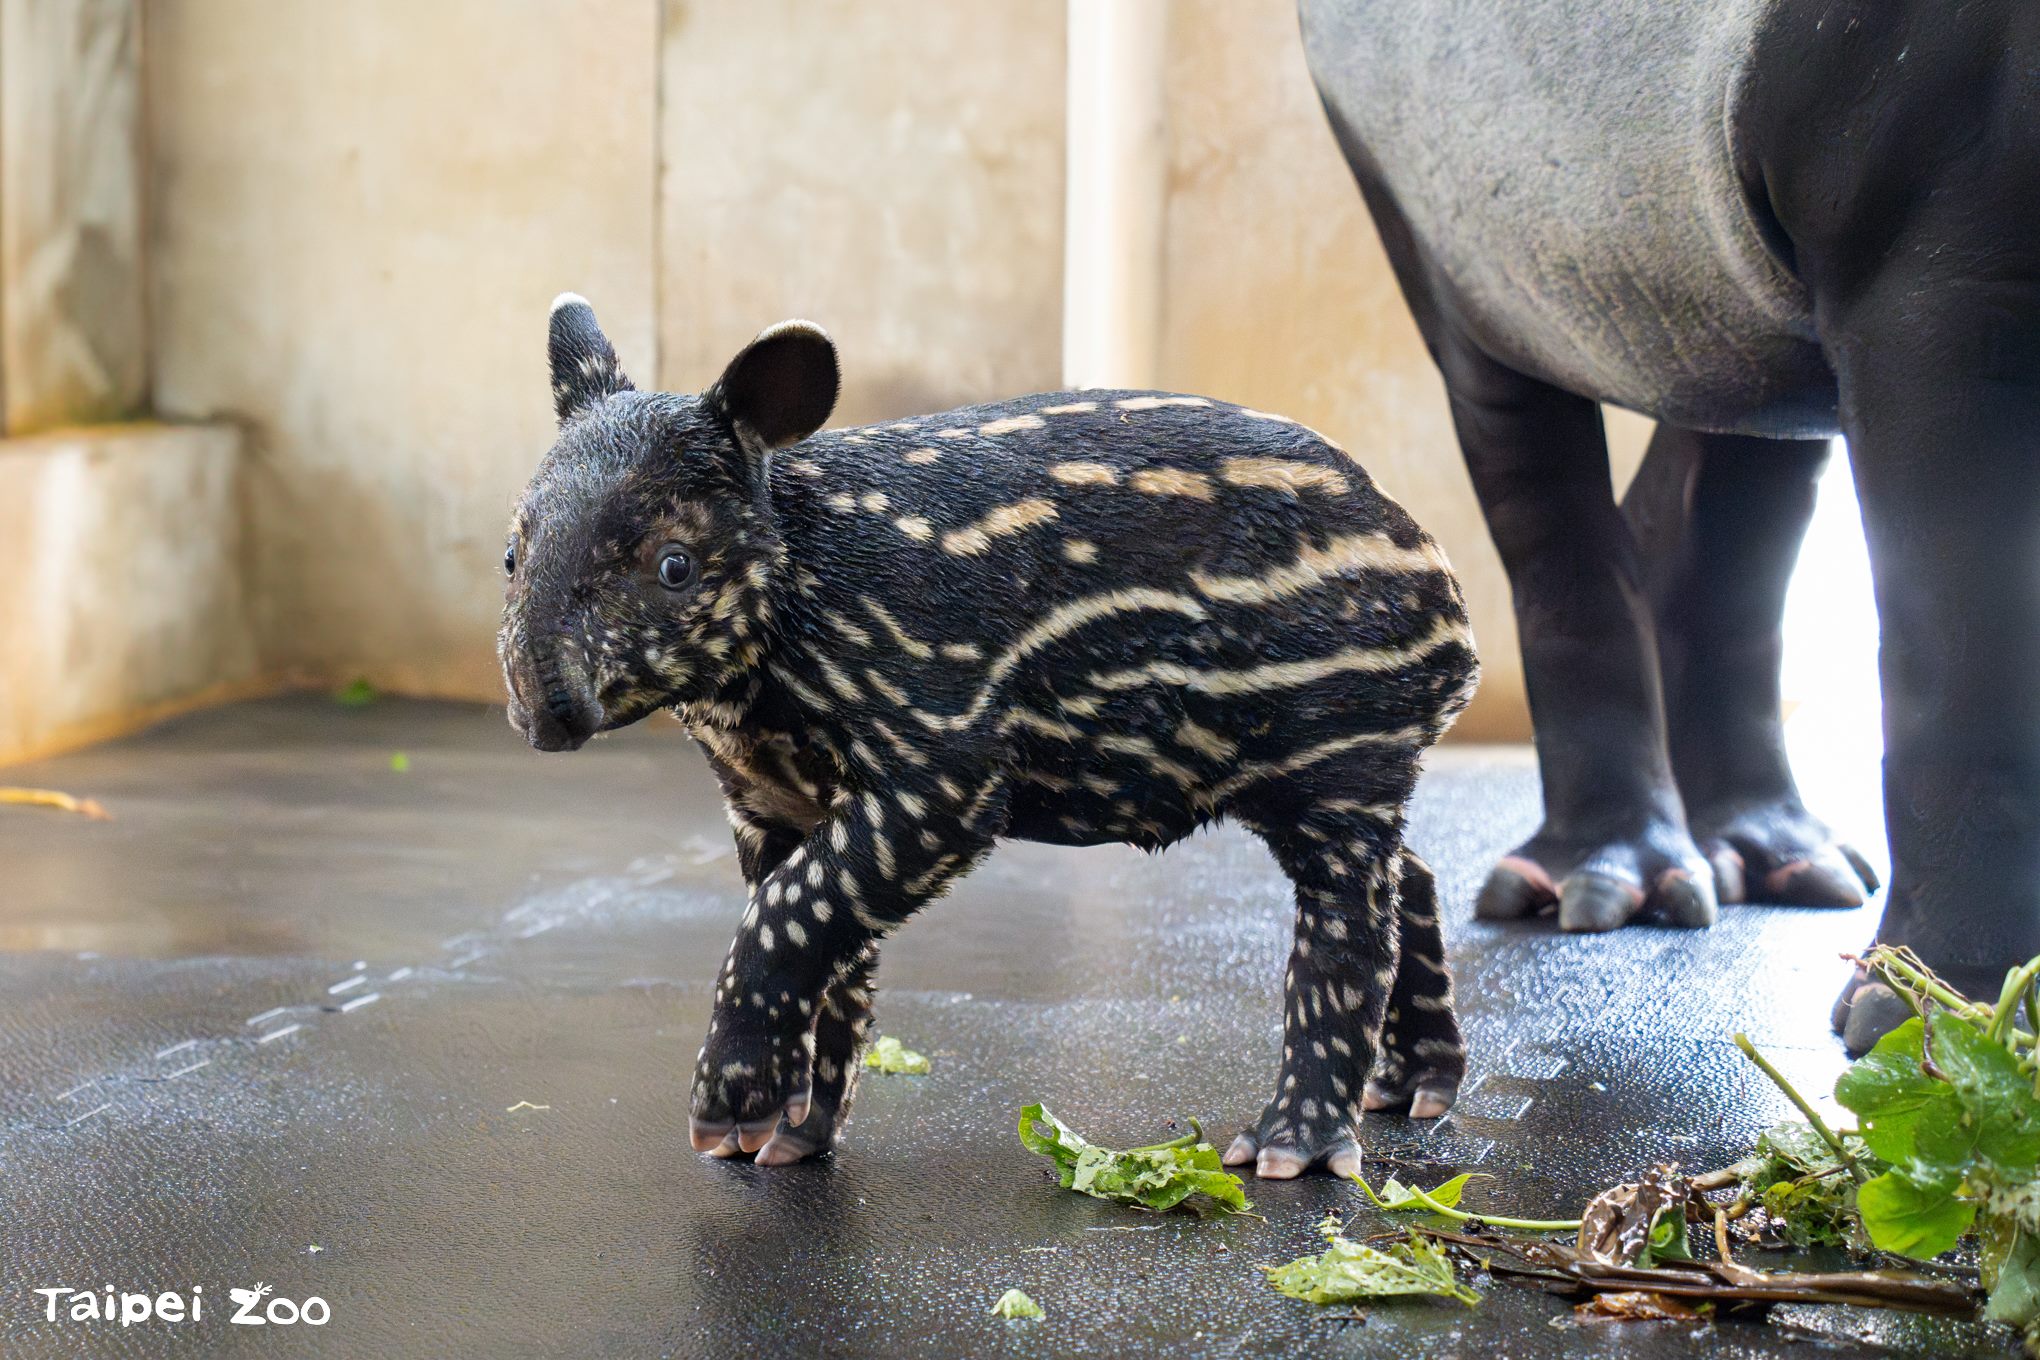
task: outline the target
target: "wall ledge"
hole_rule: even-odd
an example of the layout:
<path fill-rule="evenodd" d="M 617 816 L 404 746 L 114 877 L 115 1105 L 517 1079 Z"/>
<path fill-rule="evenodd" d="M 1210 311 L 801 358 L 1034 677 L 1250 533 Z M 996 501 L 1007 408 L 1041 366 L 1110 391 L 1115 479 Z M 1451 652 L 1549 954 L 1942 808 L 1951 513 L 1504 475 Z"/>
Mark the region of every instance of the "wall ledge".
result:
<path fill-rule="evenodd" d="M 244 439 L 233 425 L 138 422 L 62 429 L 0 440 L 0 765 L 104 739 L 182 709 L 260 689 L 258 658 L 242 585 Z"/>

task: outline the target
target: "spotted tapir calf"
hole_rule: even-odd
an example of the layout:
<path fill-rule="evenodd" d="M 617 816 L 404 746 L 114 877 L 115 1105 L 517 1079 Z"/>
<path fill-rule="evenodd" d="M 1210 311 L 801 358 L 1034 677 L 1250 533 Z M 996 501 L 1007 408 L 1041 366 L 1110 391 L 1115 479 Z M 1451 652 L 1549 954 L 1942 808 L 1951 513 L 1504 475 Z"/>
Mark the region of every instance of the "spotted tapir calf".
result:
<path fill-rule="evenodd" d="M 879 943 L 1005 838 L 1160 848 L 1221 817 L 1257 832 L 1295 885 L 1298 912 L 1284 992 L 1285 1049 L 1272 1100 L 1225 1155 L 1270 1177 L 1358 1169 L 1360 1112 L 1406 1104 L 1417 1118 L 1447 1110 L 1465 1070 L 1430 871 L 1402 842 L 1420 756 L 1467 702 L 1477 669 L 1461 592 L 1439 548 L 1346 454 L 1291 420 L 1198 397 L 1114 390 L 1055 393 L 821 434 L 839 389 L 836 351 L 820 329 L 795 321 L 765 331 L 698 397 L 634 391 L 586 302 L 567 294 L 550 315 L 550 356 L 560 433 L 517 508 L 505 561 L 509 579 L 500 642 L 513 722 L 539 750 L 576 749 L 592 735 L 670 708 L 702 746 L 721 781 L 749 895 L 693 1078 L 694 1147 L 780 1165 L 830 1147 L 844 1119 L 865 1037 Z"/>

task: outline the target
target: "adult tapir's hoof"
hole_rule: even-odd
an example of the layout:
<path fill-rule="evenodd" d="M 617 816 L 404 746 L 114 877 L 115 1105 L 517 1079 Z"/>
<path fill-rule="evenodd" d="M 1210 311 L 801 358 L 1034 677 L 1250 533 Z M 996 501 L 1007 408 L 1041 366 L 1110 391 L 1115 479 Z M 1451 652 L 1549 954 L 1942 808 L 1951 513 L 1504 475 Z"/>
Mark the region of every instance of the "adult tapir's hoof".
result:
<path fill-rule="evenodd" d="M 1475 915 L 1483 920 L 1512 920 L 1555 909 L 1559 928 L 1571 932 L 1610 931 L 1640 917 L 1693 929 L 1712 925 L 1718 913 L 1713 871 L 1687 834 L 1669 827 L 1657 827 L 1631 839 L 1571 848 L 1540 835 L 1502 858 L 1491 873 L 1476 902 Z"/>
<path fill-rule="evenodd" d="M 1852 1058 L 1867 1052 L 1885 1035 L 1913 1016 L 1912 1008 L 1888 986 L 1858 968 L 1837 1000 L 1831 1014 L 1831 1023 L 1836 1033 L 1842 1036 L 1845 1048 Z"/>
<path fill-rule="evenodd" d="M 1880 884 L 1876 873 L 1859 851 L 1837 840 L 1827 826 L 1804 809 L 1796 798 L 1731 809 L 1696 809 L 1691 814 L 1692 826 L 1714 871 L 1719 901 L 1845 909 L 1861 906 Z"/>

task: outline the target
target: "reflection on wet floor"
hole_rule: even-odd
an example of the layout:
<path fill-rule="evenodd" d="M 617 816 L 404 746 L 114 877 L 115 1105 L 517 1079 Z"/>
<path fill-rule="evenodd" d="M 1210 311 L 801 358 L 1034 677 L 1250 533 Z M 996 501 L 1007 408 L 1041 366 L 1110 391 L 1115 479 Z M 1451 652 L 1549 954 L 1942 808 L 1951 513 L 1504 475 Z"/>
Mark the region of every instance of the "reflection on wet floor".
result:
<path fill-rule="evenodd" d="M 1377 1309 L 1365 1327 L 1333 1328 L 1264 1287 L 1254 1265 L 1298 1255 L 1327 1208 L 1353 1209 L 1349 1189 L 1322 1179 L 1249 1188 L 1266 1221 L 1144 1220 L 1055 1190 L 1012 1134 L 1018 1106 L 1039 1099 L 1106 1142 L 1150 1142 L 1187 1116 L 1227 1131 L 1260 1108 L 1280 1052 L 1278 982 L 1290 934 L 1288 888 L 1256 840 L 1221 829 L 1161 855 L 1011 844 L 891 942 L 881 972 L 880 1027 L 936 1058 L 931 1076 L 866 1081 L 844 1147 L 826 1162 L 775 1171 L 698 1159 L 686 1147 L 685 1084 L 741 893 L 712 779 L 676 731 L 644 726 L 564 758 L 530 754 L 492 711 L 392 701 L 357 711 L 297 698 L 197 714 L 131 740 L 9 773 L 101 796 L 117 820 L 1 818 L 0 1236 L 9 1275 L 41 1282 L 271 1283 L 280 1295 L 329 1299 L 332 1323 L 290 1338 L 306 1354 L 963 1355 L 1568 1354 L 1615 1343 L 1547 1325 L 1566 1305 L 1536 1293 L 1495 1287 L 1477 1312 L 1422 1303 Z M 1470 1205 L 1550 1212 L 1659 1159 L 1709 1166 L 1729 1160 L 1782 1105 L 1726 1041 L 1748 1028 L 1794 1078 L 1820 1088 L 1841 1064 L 1823 1023 L 1844 950 L 1867 940 L 1872 914 L 1732 908 L 1705 934 L 1646 929 L 1562 940 L 1537 923 L 1497 928 L 1466 919 L 1486 864 L 1535 822 L 1535 776 L 1524 750 L 1445 750 L 1420 791 L 1413 840 L 1439 871 L 1475 1070 L 1460 1108 L 1435 1126 L 1370 1115 L 1366 1142 L 1378 1165 L 1480 1168 Z M 1974 1329 L 1796 1311 L 1829 1353 L 1994 1353 Z M 1781 1354 L 1798 1332 L 1728 1322 L 1706 1330 L 1628 1329 L 1620 1345 L 1654 1354 Z M 9 1306 L 0 1324 L 7 1355 L 77 1354 L 79 1341 Z M 1044 1303 L 1050 1318 L 1010 1335 L 983 1311 L 1013 1285 Z M 163 1355 L 172 1338 L 141 1328 L 98 1340 L 106 1354 Z M 267 1353 L 261 1334 L 217 1326 L 207 1349 Z"/>

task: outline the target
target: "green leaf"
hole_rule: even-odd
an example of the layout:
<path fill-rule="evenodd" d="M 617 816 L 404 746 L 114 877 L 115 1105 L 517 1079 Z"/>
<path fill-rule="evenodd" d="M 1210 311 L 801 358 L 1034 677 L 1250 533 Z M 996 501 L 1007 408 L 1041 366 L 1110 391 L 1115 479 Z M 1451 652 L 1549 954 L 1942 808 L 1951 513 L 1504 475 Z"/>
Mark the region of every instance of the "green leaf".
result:
<path fill-rule="evenodd" d="M 1975 1204 L 1956 1198 L 1949 1187 L 1919 1184 L 1902 1170 L 1892 1170 L 1860 1186 L 1857 1205 L 1872 1243 L 1878 1248 L 1919 1259 L 1930 1259 L 1952 1248 L 1969 1227 L 1976 1214 Z"/>
<path fill-rule="evenodd" d="M 1837 1101 L 1860 1117 L 1862 1141 L 1880 1158 L 1895 1165 L 1913 1157 L 1916 1130 L 1922 1118 L 1937 1124 L 1957 1115 L 1948 1086 L 1928 1075 L 1923 1068 L 1924 1023 L 1916 1016 L 1885 1035 L 1871 1051 L 1845 1071 L 1834 1088 Z"/>
<path fill-rule="evenodd" d="M 1021 1319 L 1039 1319 L 1045 1317 L 1045 1311 L 1026 1294 L 1016 1287 L 1003 1293 L 989 1311 L 994 1315 L 1010 1320 Z"/>
<path fill-rule="evenodd" d="M 1251 1209 L 1239 1177 L 1223 1169 L 1219 1153 L 1195 1133 L 1166 1144 L 1121 1151 L 1094 1145 L 1070 1129 L 1039 1103 L 1025 1107 L 1020 1115 L 1019 1135 L 1025 1147 L 1056 1162 L 1062 1187 L 1115 1202 L 1157 1211 L 1172 1209 L 1196 1194 L 1233 1213 Z"/>
<path fill-rule="evenodd" d="M 1653 1268 L 1663 1261 L 1676 1260 L 1688 1261 L 1693 1259 L 1688 1238 L 1688 1222 L 1685 1207 L 1681 1205 L 1663 1210 L 1651 1223 L 1647 1241 L 1635 1264 L 1643 1269 Z"/>
<path fill-rule="evenodd" d="M 882 1035 L 865 1054 L 864 1066 L 889 1074 L 924 1075 L 931 1071 L 931 1061 L 922 1054 L 906 1048 L 898 1038 Z"/>
<path fill-rule="evenodd" d="M 1088 1142 L 1064 1125 L 1040 1103 L 1026 1106 L 1021 1113 L 1019 1135 L 1023 1143 L 1030 1151 L 1054 1159 L 1062 1173 L 1061 1182 L 1064 1188 L 1070 1188 L 1074 1166 L 1082 1151 L 1090 1146 Z"/>
<path fill-rule="evenodd" d="M 1448 1259 L 1436 1244 L 1415 1234 L 1385 1251 L 1342 1237 L 1334 1224 L 1328 1224 L 1328 1246 L 1320 1255 L 1302 1257 L 1278 1267 L 1265 1267 L 1270 1285 L 1282 1294 L 1317 1304 L 1349 1304 L 1365 1299 L 1413 1295 L 1437 1295 L 1456 1299 L 1470 1307 L 1478 1304 L 1479 1295 L 1459 1282 Z"/>
<path fill-rule="evenodd" d="M 2004 1181 L 2015 1184 L 2031 1181 L 2040 1173 L 2040 1099 L 2034 1095 L 2032 1075 L 2022 1071 L 2018 1060 L 2006 1047 L 1992 1039 L 1974 1022 L 1945 1011 L 1935 1014 L 1932 1025 L 1933 1061 L 1961 1102 L 1964 1124 L 1971 1134 L 1963 1150 L 1980 1159 Z M 1936 1160 L 1951 1164 L 1953 1149 L 1944 1146 Z"/>
<path fill-rule="evenodd" d="M 1792 1246 L 1867 1246 L 1856 1207 L 1856 1183 L 1827 1142 L 1804 1121 L 1783 1121 L 1759 1136 L 1755 1156 L 1736 1167 L 1743 1188 L 1762 1205 L 1774 1231 Z M 1856 1137 L 1843 1134 L 1843 1142 L 1861 1166 L 1875 1174 L 1888 1168 Z"/>
<path fill-rule="evenodd" d="M 1360 1176 L 1353 1176 L 1354 1180 L 1378 1209 L 1384 1212 L 1432 1212 L 1432 1208 L 1417 1197 L 1413 1190 L 1392 1177 L 1385 1181 L 1379 1195 Z M 1436 1204 L 1448 1207 L 1457 1207 L 1467 1185 L 1476 1173 L 1463 1173 L 1424 1193 Z"/>
<path fill-rule="evenodd" d="M 2009 1214 L 1986 1214 L 1980 1228 L 1981 1248 L 1980 1259 L 1982 1282 L 1989 1295 L 1985 1317 L 2020 1328 L 2040 1327 L 2040 1232 L 2024 1227 Z"/>
<path fill-rule="evenodd" d="M 333 701 L 339 705 L 351 707 L 364 707 L 376 703 L 381 697 L 379 691 L 365 678 L 357 678 L 333 693 Z"/>

